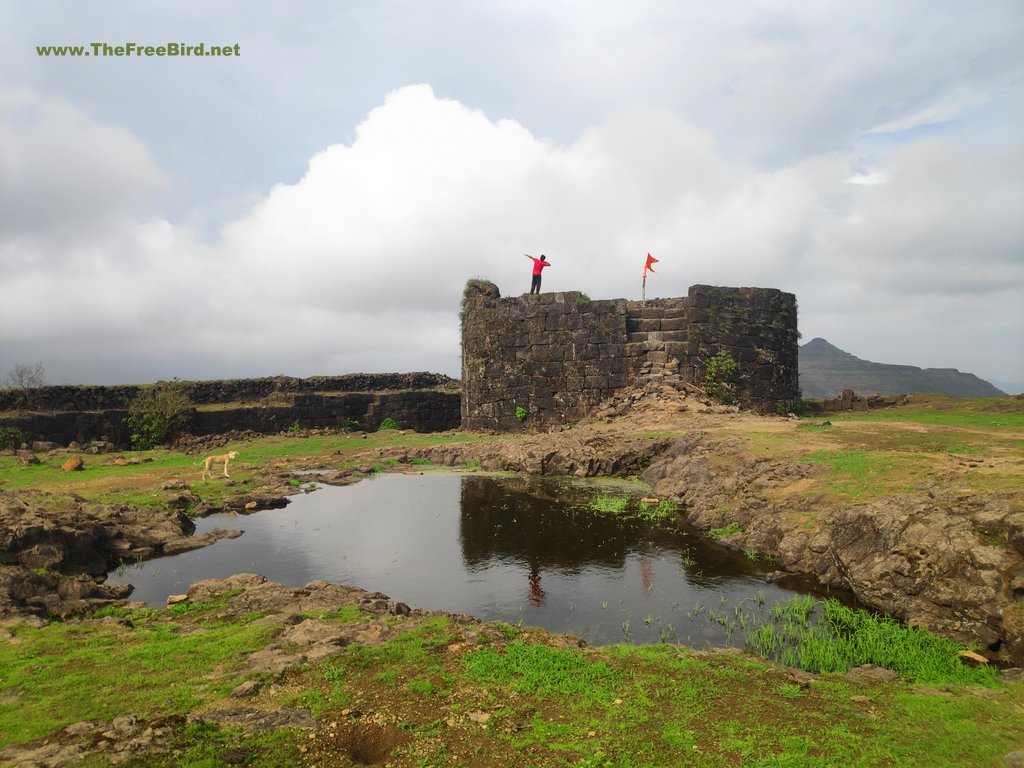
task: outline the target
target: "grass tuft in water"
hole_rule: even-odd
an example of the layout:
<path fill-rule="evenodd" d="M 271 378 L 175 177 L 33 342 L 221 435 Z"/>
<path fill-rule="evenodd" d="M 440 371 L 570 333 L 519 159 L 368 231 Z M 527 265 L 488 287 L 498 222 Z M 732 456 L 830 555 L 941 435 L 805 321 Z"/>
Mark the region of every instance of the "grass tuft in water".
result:
<path fill-rule="evenodd" d="M 592 512 L 602 515 L 633 518 L 649 522 L 662 523 L 670 523 L 676 520 L 678 513 L 678 504 L 670 499 L 663 499 L 655 503 L 651 501 L 643 501 L 636 503 L 628 496 L 622 495 L 600 494 L 586 504 L 586 508 Z"/>
<path fill-rule="evenodd" d="M 605 494 L 601 494 L 594 498 L 588 505 L 589 509 L 600 514 L 620 515 L 626 512 L 628 504 L 628 498 L 624 496 L 614 496 Z"/>

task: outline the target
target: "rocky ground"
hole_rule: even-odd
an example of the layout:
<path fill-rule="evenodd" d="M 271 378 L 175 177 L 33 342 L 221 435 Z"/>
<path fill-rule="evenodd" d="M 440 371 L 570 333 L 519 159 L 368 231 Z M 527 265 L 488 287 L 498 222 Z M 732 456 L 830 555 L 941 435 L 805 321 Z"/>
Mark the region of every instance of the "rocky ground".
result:
<path fill-rule="evenodd" d="M 216 707 L 190 713 L 188 722 L 211 724 L 221 727 L 240 726 L 251 732 L 265 732 L 285 728 L 310 730 L 318 726 L 307 708 L 259 706 L 255 699 L 267 680 L 301 665 L 319 662 L 336 655 L 349 645 L 378 645 L 396 634 L 395 626 L 383 619 L 388 616 L 423 617 L 441 614 L 411 608 L 380 593 L 317 581 L 293 590 L 254 574 L 239 574 L 223 580 L 203 580 L 193 585 L 181 599 L 197 605 L 229 594 L 218 614 L 223 619 L 236 619 L 255 612 L 265 615 L 259 621 L 273 628 L 274 640 L 262 650 L 245 656 L 235 674 L 248 680 L 235 688 L 228 699 Z M 166 751 L 178 723 L 172 719 L 150 720 L 132 714 L 107 721 L 83 721 L 66 726 L 60 733 L 44 742 L 13 746 L 0 751 L 0 764 L 28 768 L 70 765 L 89 756 L 101 756 L 106 764 L 118 764 L 145 753 Z M 379 618 L 347 627 L 313 618 L 304 618 L 322 612 L 333 612 L 350 605 Z M 112 616 L 102 620 L 131 630 L 131 620 Z M 457 622 L 468 625 L 480 624 L 472 617 L 443 614 Z M 202 631 L 182 621 L 180 631 Z M 0 627 L 0 640 L 11 637 Z"/>

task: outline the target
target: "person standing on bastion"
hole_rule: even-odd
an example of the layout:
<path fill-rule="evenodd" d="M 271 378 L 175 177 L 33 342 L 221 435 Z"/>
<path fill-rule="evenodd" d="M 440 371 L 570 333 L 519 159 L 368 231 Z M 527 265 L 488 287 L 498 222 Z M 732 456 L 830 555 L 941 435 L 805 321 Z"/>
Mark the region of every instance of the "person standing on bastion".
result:
<path fill-rule="evenodd" d="M 540 293 L 542 272 L 545 267 L 549 267 L 550 263 L 546 260 L 546 256 L 542 254 L 539 259 L 535 258 L 528 254 L 524 255 L 534 262 L 530 294 Z"/>

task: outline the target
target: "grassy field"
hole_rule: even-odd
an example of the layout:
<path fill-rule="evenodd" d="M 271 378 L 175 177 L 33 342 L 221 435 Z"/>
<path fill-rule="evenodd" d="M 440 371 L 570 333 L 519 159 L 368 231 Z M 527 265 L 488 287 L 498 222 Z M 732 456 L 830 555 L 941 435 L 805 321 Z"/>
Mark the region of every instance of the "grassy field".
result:
<path fill-rule="evenodd" d="M 312 467 L 329 469 L 364 465 L 372 472 L 387 466 L 387 461 L 377 458 L 378 452 L 397 447 L 474 442 L 496 439 L 492 436 L 465 434 L 417 434 L 386 430 L 363 436 L 340 434 L 303 436 L 284 434 L 230 443 L 216 450 L 221 454 L 235 449 L 241 455 L 230 465 L 230 479 L 224 479 L 217 467 L 212 478 L 202 480 L 202 457 L 160 448 L 143 451 L 124 451 L 108 455 L 85 456 L 85 468 L 75 472 L 62 472 L 60 467 L 67 457 L 62 453 L 56 453 L 37 464 L 25 466 L 15 456 L 0 456 L 0 490 L 37 492 L 51 505 L 65 504 L 67 494 L 72 493 L 89 501 L 130 504 L 155 508 L 165 508 L 167 495 L 163 488 L 168 482 L 183 481 L 189 490 L 207 503 L 216 506 L 222 504 L 227 497 L 243 495 L 262 486 L 268 472 L 286 473 L 292 470 Z M 119 456 L 129 463 L 118 465 L 113 463 Z"/>
<path fill-rule="evenodd" d="M 782 666 L 742 653 L 699 653 L 674 645 L 626 646 L 580 649 L 542 631 L 508 625 L 459 625 L 443 617 L 420 620 L 392 617 L 393 638 L 377 646 L 350 646 L 339 656 L 276 676 L 256 675 L 266 686 L 249 705 L 265 712 L 302 706 L 323 724 L 314 731 L 286 729 L 258 735 L 206 722 L 186 722 L 184 715 L 225 706 L 231 689 L 248 677 L 239 674 L 239 658 L 265 644 L 271 631 L 259 613 L 226 616 L 223 600 L 160 611 L 104 611 L 126 622 L 76 621 L 39 628 L 15 627 L 0 651 L 0 746 L 43 738 L 71 723 L 130 716 L 171 726 L 173 749 L 121 763 L 130 766 L 213 766 L 238 761 L 261 766 L 368 764 L 387 755 L 391 766 L 596 766 L 630 768 L 665 766 L 995 766 L 1022 743 L 1024 685 L 943 683 L 919 684 L 906 679 L 885 683 L 833 675 L 797 678 Z M 316 619 L 349 627 L 373 619 L 350 606 Z M 84 765 L 106 765 L 99 757 Z"/>
<path fill-rule="evenodd" d="M 1024 398 L 991 398 L 958 400 L 941 396 L 916 396 L 909 405 L 896 408 L 838 414 L 805 419 L 796 424 L 767 422 L 765 428 L 737 427 L 751 456 L 802 461 L 827 469 L 800 493 L 830 501 L 862 501 L 896 493 L 922 492 L 936 484 L 967 492 L 1011 492 L 1024 494 Z"/>

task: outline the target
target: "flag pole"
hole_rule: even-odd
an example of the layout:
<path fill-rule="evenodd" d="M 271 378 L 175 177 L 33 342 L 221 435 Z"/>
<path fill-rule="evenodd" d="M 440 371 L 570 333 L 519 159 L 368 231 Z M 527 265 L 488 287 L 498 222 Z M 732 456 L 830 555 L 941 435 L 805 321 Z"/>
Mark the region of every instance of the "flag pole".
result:
<path fill-rule="evenodd" d="M 658 261 L 648 252 L 643 273 L 642 288 L 642 304 L 645 304 L 646 298 L 645 292 L 646 284 L 646 275 L 648 271 L 654 272 L 652 264 Z"/>

